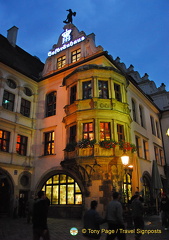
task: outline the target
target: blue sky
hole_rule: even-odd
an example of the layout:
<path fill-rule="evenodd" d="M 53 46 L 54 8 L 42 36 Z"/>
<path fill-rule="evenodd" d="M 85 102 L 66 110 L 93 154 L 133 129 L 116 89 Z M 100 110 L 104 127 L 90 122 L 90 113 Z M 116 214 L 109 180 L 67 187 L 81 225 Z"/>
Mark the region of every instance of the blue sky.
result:
<path fill-rule="evenodd" d="M 53 44 L 57 43 L 59 35 L 63 32 L 64 21 L 67 15 L 66 10 L 70 8 L 78 14 L 73 18 L 73 23 L 80 31 L 84 31 L 87 35 L 93 32 L 96 36 L 96 45 L 100 45 L 113 56 L 114 60 L 118 55 L 123 63 L 124 62 L 128 68 L 132 64 L 135 70 L 139 72 L 142 77 L 146 73 L 149 75 L 149 79 L 156 82 L 158 88 L 163 81 L 167 87 L 168 92 L 169 90 L 169 4 L 169 0 L 81 0 L 28 0 L 0 0 L 0 33 L 6 37 L 8 29 L 15 25 L 19 28 L 17 41 L 17 45 L 29 53 L 38 57 L 45 63 L 48 51 L 52 48 Z"/>

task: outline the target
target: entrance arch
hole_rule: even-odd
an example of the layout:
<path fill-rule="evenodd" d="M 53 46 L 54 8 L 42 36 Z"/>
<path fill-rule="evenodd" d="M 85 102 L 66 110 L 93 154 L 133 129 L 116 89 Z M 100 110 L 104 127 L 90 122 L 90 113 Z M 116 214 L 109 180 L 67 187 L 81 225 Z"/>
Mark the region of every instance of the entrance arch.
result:
<path fill-rule="evenodd" d="M 73 174 L 68 171 L 60 170 L 56 170 L 54 171 L 48 172 L 41 180 L 37 189 L 38 191 L 41 190 L 45 191 L 47 196 L 50 200 L 49 216 L 59 218 L 81 218 L 82 215 L 83 203 L 84 188 L 80 180 Z"/>
<path fill-rule="evenodd" d="M 12 199 L 14 192 L 14 185 L 12 179 L 7 171 L 1 168 L 0 169 L 0 215 L 7 215 L 11 214 L 12 210 Z"/>

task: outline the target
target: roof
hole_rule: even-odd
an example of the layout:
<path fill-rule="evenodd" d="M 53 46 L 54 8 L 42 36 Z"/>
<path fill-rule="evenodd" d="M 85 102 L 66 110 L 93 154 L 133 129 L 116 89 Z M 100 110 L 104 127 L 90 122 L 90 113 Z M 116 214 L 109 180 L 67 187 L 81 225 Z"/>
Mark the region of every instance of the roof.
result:
<path fill-rule="evenodd" d="M 29 77 L 36 81 L 39 81 L 41 74 L 42 71 L 44 67 L 44 63 L 43 63 L 36 57 L 31 55 L 25 51 L 21 48 L 16 45 L 14 48 L 5 37 L 0 34 L 0 61 L 6 65 L 27 76 L 28 77 Z"/>

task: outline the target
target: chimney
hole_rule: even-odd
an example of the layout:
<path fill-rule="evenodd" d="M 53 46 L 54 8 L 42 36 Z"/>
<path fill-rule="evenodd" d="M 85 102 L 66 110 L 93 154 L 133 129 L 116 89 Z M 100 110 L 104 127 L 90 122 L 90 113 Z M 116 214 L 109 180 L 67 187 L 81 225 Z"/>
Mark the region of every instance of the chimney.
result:
<path fill-rule="evenodd" d="M 7 29 L 8 34 L 7 32 L 7 38 L 11 45 L 14 47 L 16 46 L 16 42 L 18 29 L 16 26 L 14 26 L 8 30 Z"/>

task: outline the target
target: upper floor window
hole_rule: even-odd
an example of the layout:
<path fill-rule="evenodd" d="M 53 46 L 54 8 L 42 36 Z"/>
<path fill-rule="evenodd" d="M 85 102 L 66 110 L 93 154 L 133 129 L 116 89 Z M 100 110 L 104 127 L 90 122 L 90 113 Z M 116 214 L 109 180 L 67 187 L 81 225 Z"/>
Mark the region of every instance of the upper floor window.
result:
<path fill-rule="evenodd" d="M 141 147 L 141 141 L 140 137 L 136 136 L 135 138 L 136 144 L 137 153 L 140 158 L 141 156 L 141 150 L 140 145 Z"/>
<path fill-rule="evenodd" d="M 15 96 L 14 94 L 9 92 L 5 90 L 4 91 L 3 99 L 2 106 L 6 109 L 12 111 L 14 110 L 14 106 Z"/>
<path fill-rule="evenodd" d="M 136 108 L 136 104 L 134 100 L 132 98 L 132 109 L 133 117 L 133 121 L 137 122 L 135 121 L 137 121 Z"/>
<path fill-rule="evenodd" d="M 114 83 L 115 99 L 121 102 L 122 100 L 121 92 L 121 88 L 119 84 Z"/>
<path fill-rule="evenodd" d="M 162 149 L 159 149 L 160 161 L 160 163 L 163 167 L 165 164 L 165 162 L 164 153 Z"/>
<path fill-rule="evenodd" d="M 124 131 L 124 126 L 120 124 L 117 124 L 117 129 L 118 141 L 124 141 L 125 140 Z"/>
<path fill-rule="evenodd" d="M 100 139 L 101 141 L 106 140 L 110 140 L 111 137 L 110 132 L 110 122 L 100 122 Z"/>
<path fill-rule="evenodd" d="M 71 87 L 70 92 L 70 104 L 74 103 L 74 102 L 76 99 L 77 86 L 75 85 Z"/>
<path fill-rule="evenodd" d="M 84 123 L 83 126 L 83 139 L 87 139 L 92 140 L 94 139 L 94 130 L 93 123 L 89 122 L 91 123 Z"/>
<path fill-rule="evenodd" d="M 148 155 L 149 148 L 148 147 L 148 141 L 147 141 L 143 139 L 143 147 L 144 155 L 144 159 L 148 160 L 149 156 Z"/>
<path fill-rule="evenodd" d="M 84 82 L 83 83 L 83 99 L 90 99 L 92 96 L 92 85 L 91 81 L 86 81 Z"/>
<path fill-rule="evenodd" d="M 66 62 L 66 56 L 65 55 L 63 56 L 58 58 L 57 61 L 57 68 L 59 69 L 65 66 Z"/>
<path fill-rule="evenodd" d="M 19 135 L 18 133 L 17 137 L 16 152 L 21 155 L 26 156 L 27 150 L 27 144 L 28 138 L 25 136 Z"/>
<path fill-rule="evenodd" d="M 12 79 L 7 79 L 7 84 L 10 88 L 15 89 L 16 89 L 16 85 L 17 86 L 15 82 L 16 81 L 10 80 Z"/>
<path fill-rule="evenodd" d="M 159 123 L 160 122 L 156 121 L 156 125 L 157 137 L 160 138 L 160 128 Z"/>
<path fill-rule="evenodd" d="M 72 63 L 78 61 L 80 59 L 81 55 L 81 49 L 78 49 L 76 50 L 71 53 L 71 61 Z"/>
<path fill-rule="evenodd" d="M 108 81 L 98 81 L 99 93 L 99 98 L 108 99 Z"/>
<path fill-rule="evenodd" d="M 2 130 L 0 130 L 0 150 L 5 152 L 9 152 L 9 146 L 10 136 L 10 132 Z"/>
<path fill-rule="evenodd" d="M 46 96 L 46 117 L 52 116 L 56 114 L 56 91 L 54 91 L 50 93 Z"/>
<path fill-rule="evenodd" d="M 154 148 L 155 160 L 156 160 L 159 165 L 160 163 L 159 154 L 159 150 L 157 146 L 154 146 Z"/>
<path fill-rule="evenodd" d="M 75 205 L 82 204 L 82 193 L 80 188 L 77 182 L 71 177 L 65 174 L 57 174 L 48 179 L 44 185 L 42 189 L 42 190 L 46 192 L 46 195 L 49 199 L 52 205 L 55 204 L 59 205 L 66 204 L 71 205 L 69 204 Z"/>
<path fill-rule="evenodd" d="M 152 134 L 156 136 L 155 126 L 155 122 L 153 117 L 151 116 L 150 115 L 151 126 L 152 130 Z"/>
<path fill-rule="evenodd" d="M 32 92 L 28 87 L 24 87 L 24 90 L 23 90 L 25 94 L 25 95 L 30 96 L 32 96 Z"/>
<path fill-rule="evenodd" d="M 22 98 L 21 101 L 21 106 L 20 113 L 25 116 L 28 117 L 30 117 L 30 112 L 31 102 Z"/>
<path fill-rule="evenodd" d="M 54 131 L 49 132 L 45 133 L 45 138 L 44 151 L 44 155 L 50 155 L 54 154 Z"/>
<path fill-rule="evenodd" d="M 76 142 L 76 125 L 74 125 L 70 127 L 69 140 L 69 142 Z"/>
<path fill-rule="evenodd" d="M 143 108 L 140 104 L 139 106 L 140 119 L 140 123 L 143 128 L 145 124 L 144 121 L 144 115 Z"/>

